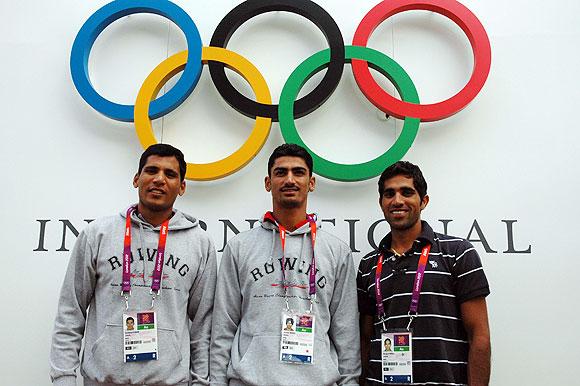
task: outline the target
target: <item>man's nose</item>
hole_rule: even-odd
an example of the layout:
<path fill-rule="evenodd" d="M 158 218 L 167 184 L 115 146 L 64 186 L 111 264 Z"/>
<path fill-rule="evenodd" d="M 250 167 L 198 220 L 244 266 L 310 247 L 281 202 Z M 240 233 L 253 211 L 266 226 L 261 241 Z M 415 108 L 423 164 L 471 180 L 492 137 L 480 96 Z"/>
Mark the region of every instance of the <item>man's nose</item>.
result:
<path fill-rule="evenodd" d="M 394 204 L 401 205 L 403 204 L 403 196 L 398 192 L 396 192 L 393 198 L 393 200 Z"/>
<path fill-rule="evenodd" d="M 286 177 L 286 183 L 294 184 L 296 180 L 295 177 L 292 172 L 289 172 Z"/>
<path fill-rule="evenodd" d="M 158 184 L 161 184 L 165 182 L 165 177 L 163 173 L 161 172 L 160 172 L 156 174 L 154 178 L 154 182 Z"/>

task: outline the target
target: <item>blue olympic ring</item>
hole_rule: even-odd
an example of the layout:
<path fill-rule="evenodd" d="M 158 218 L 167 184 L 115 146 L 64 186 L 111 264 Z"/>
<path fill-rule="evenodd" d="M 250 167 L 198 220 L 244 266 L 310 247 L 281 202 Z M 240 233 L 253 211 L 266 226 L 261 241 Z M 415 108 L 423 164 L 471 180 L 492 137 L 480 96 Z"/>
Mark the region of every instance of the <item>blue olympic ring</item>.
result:
<path fill-rule="evenodd" d="M 174 110 L 189 96 L 196 86 L 201 74 L 203 64 L 201 60 L 202 42 L 198 29 L 192 19 L 183 9 L 168 0 L 118 0 L 105 5 L 93 14 L 82 26 L 74 41 L 71 53 L 70 66 L 73 81 L 80 95 L 88 104 L 101 113 L 113 119 L 126 122 L 134 122 L 134 105 L 125 105 L 112 102 L 103 97 L 95 90 L 90 81 L 88 73 L 88 61 L 90 52 L 95 41 L 101 32 L 113 22 L 124 16 L 137 13 L 150 13 L 162 16 L 172 21 L 184 32 L 187 43 L 188 51 L 187 65 L 177 83 L 166 94 L 152 102 L 150 106 L 150 117 L 154 119 L 162 116 Z"/>

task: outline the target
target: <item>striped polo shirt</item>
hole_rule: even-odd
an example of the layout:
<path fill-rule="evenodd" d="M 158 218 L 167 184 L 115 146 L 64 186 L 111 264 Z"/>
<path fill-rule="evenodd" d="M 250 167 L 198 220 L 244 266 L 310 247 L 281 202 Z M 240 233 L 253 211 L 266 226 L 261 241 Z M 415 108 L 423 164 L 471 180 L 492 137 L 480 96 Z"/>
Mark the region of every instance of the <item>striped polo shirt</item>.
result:
<path fill-rule="evenodd" d="M 380 280 L 382 299 L 386 315 L 386 329 L 401 329 L 407 327 L 409 320 L 408 314 L 411 300 L 413 283 L 422 249 L 427 243 L 432 243 L 420 296 L 418 314 L 412 325 L 413 333 L 412 349 L 413 353 L 413 385 L 467 385 L 467 367 L 469 343 L 461 318 L 460 303 L 479 297 L 485 297 L 490 293 L 489 286 L 478 255 L 471 243 L 464 239 L 435 233 L 426 222 L 422 220 L 422 231 L 411 249 L 401 256 L 397 257 L 390 251 L 391 241 L 390 232 L 381 242 L 378 249 L 365 256 L 360 262 L 357 277 L 358 300 L 360 313 L 374 316 L 375 327 L 370 346 L 370 361 L 367 372 L 367 385 L 383 384 L 381 374 L 381 338 L 382 324 L 377 317 L 375 290 L 376 265 L 380 254 L 384 254 L 382 271 Z"/>

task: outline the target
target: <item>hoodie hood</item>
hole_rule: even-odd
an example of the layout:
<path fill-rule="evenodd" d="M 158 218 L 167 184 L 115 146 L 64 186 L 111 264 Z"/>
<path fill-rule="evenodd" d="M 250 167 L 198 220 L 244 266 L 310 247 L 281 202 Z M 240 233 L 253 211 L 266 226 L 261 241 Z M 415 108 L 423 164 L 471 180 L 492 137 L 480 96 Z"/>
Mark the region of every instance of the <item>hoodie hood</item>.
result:
<path fill-rule="evenodd" d="M 321 223 L 316 213 L 312 213 L 307 215 L 307 219 L 306 219 L 298 224 L 296 224 L 298 228 L 293 231 L 287 231 L 288 235 L 295 235 L 306 234 L 310 233 L 311 229 L 309 223 L 309 219 L 313 220 L 316 224 L 316 228 L 319 229 L 321 228 Z M 265 230 L 279 231 L 279 225 L 272 212 L 269 211 L 264 214 L 261 219 L 261 225 Z"/>
<path fill-rule="evenodd" d="M 173 208 L 173 215 L 169 222 L 169 227 L 170 231 L 187 229 L 198 227 L 199 223 L 197 219 L 190 215 Z M 143 218 L 136 210 L 131 213 L 131 219 L 132 223 L 146 229 L 148 228 L 158 230 L 160 229 L 160 225 L 155 227 L 153 226 L 143 219 Z M 120 214 L 123 219 L 126 219 L 126 211 L 121 211 Z"/>
<path fill-rule="evenodd" d="M 307 239 L 311 231 L 310 221 L 314 221 L 318 230 L 320 226 L 320 222 L 317 215 L 313 213 L 314 214 L 307 214 L 307 218 L 298 224 L 296 224 L 296 229 L 293 231 L 286 231 L 287 237 L 298 236 L 302 236 L 301 248 L 299 256 L 304 256 L 308 243 Z M 274 256 L 276 245 L 276 240 L 279 236 L 275 234 L 280 232 L 279 225 L 272 212 L 268 211 L 264 215 L 261 220 L 261 227 L 271 232 L 270 247 L 269 256 Z M 281 254 L 285 254 L 283 250 Z"/>

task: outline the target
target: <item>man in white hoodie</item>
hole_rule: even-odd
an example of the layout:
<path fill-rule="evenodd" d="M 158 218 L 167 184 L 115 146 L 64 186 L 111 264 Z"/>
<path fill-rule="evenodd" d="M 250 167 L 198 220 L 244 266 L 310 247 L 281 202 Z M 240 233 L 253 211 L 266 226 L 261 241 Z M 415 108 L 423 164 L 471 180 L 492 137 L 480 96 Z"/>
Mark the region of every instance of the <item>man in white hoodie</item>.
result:
<path fill-rule="evenodd" d="M 187 386 L 191 384 L 207 384 L 208 379 L 210 327 L 216 275 L 215 247 L 196 219 L 173 208 L 176 198 L 184 193 L 186 164 L 182 152 L 166 143 L 150 146 L 142 155 L 133 183 L 138 190 L 139 202 L 117 215 L 93 221 L 80 233 L 72 253 L 62 288 L 56 317 L 50 357 L 52 385 L 76 386 L 76 370 L 79 366 L 86 386 L 139 385 L 158 385 Z M 81 364 L 79 355 L 83 338 L 85 343 Z"/>
<path fill-rule="evenodd" d="M 285 144 L 275 149 L 269 160 L 265 188 L 272 196 L 273 211 L 265 213 L 260 226 L 239 234 L 229 242 L 224 251 L 220 265 L 213 314 L 210 371 L 210 384 L 215 385 L 357 385 L 360 371 L 359 329 L 358 325 L 354 267 L 350 249 L 345 243 L 322 230 L 315 214 L 307 214 L 307 196 L 315 187 L 315 179 L 312 175 L 312 157 L 299 145 Z M 293 331 L 287 328 L 288 319 L 292 321 Z"/>

